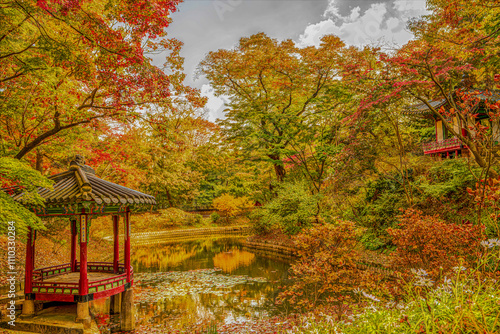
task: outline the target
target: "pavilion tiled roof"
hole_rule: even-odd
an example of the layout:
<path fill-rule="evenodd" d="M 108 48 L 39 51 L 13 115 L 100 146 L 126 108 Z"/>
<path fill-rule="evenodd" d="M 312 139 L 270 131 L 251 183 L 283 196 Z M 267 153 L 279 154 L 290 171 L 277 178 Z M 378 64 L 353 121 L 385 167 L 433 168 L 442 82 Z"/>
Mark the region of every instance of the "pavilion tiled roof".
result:
<path fill-rule="evenodd" d="M 403 113 L 409 115 L 424 115 L 433 113 L 431 111 L 425 103 L 421 103 L 416 105 L 411 106 L 407 109 L 403 110 Z M 442 100 L 431 101 L 430 100 L 429 105 L 436 109 L 438 109 L 442 106 L 447 103 L 446 99 L 442 99 Z"/>
<path fill-rule="evenodd" d="M 487 100 L 491 102 L 496 102 L 500 100 L 500 91 L 496 90 L 488 91 L 488 92 L 481 90 L 475 89 L 471 89 L 466 93 L 472 94 L 476 97 L 481 101 Z M 418 103 L 420 104 L 413 105 L 403 111 L 403 114 L 412 115 L 428 115 L 433 113 L 431 111 L 425 103 Z M 443 98 L 444 99 L 434 100 L 429 102 L 429 105 L 435 109 L 438 109 L 443 106 L 447 104 L 447 100 Z"/>
<path fill-rule="evenodd" d="M 45 188 L 39 187 L 38 190 L 39 195 L 45 199 L 47 205 L 51 205 L 86 202 L 94 202 L 99 205 L 105 205 L 114 206 L 132 204 L 156 205 L 155 197 L 123 186 L 104 180 L 96 176 L 94 171 L 91 167 L 71 161 L 69 170 L 65 172 L 47 177 L 54 181 L 53 190 Z M 22 191 L 13 189 L 9 192 L 14 200 L 21 202 L 24 195 Z"/>

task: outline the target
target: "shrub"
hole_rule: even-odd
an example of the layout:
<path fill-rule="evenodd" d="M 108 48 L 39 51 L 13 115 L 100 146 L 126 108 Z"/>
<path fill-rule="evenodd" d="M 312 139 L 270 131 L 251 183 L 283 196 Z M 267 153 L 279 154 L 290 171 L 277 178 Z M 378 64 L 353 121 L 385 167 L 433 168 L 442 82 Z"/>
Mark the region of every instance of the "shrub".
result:
<path fill-rule="evenodd" d="M 393 242 L 397 248 L 393 255 L 392 264 L 397 267 L 401 267 L 406 269 L 415 268 L 426 269 L 434 279 L 440 276 L 441 271 L 445 273 L 450 272 L 452 267 L 458 266 L 461 258 L 469 265 L 477 259 L 484 230 L 484 225 L 474 225 L 468 222 L 461 224 L 446 223 L 434 216 L 423 216 L 420 211 L 409 209 L 400 218 L 400 229 L 388 229 L 388 233 L 393 237 Z"/>
<path fill-rule="evenodd" d="M 210 216 L 211 221 L 214 223 L 215 223 L 220 219 L 220 215 L 216 212 L 213 212 Z"/>
<path fill-rule="evenodd" d="M 484 278 L 477 267 L 455 270 L 449 279 L 431 288 L 424 288 L 412 284 L 407 287 L 406 298 L 406 303 L 387 305 L 370 301 L 372 305 L 356 315 L 351 323 L 328 323 L 324 321 L 317 325 L 310 326 L 319 331 L 300 330 L 301 333 L 322 333 L 339 332 L 347 334 L 364 333 L 386 333 L 390 334 L 409 333 L 427 333 L 431 334 L 452 333 L 499 333 L 500 325 L 498 313 L 498 302 L 500 298 L 500 287 L 497 280 Z"/>
<path fill-rule="evenodd" d="M 139 231 L 155 231 L 159 229 L 165 229 L 182 226 L 183 225 L 191 225 L 194 223 L 195 219 L 194 215 L 176 208 L 160 209 L 157 214 L 146 213 L 135 217 L 133 226 L 134 230 Z M 112 226 L 112 224 L 107 223 L 107 226 Z"/>
<path fill-rule="evenodd" d="M 161 223 L 164 227 L 169 227 L 178 226 L 184 224 L 189 224 L 189 217 L 192 215 L 182 210 L 175 208 L 169 208 L 164 210 L 160 210 L 160 214 L 158 218 L 157 218 Z"/>
<path fill-rule="evenodd" d="M 195 224 L 197 224 L 198 225 L 203 223 L 203 216 L 199 214 L 197 214 L 194 216 L 194 220 Z"/>
<path fill-rule="evenodd" d="M 367 250 L 377 250 L 385 246 L 386 244 L 372 231 L 374 230 L 366 230 L 368 231 L 364 232 L 360 239 L 361 242 Z"/>
<path fill-rule="evenodd" d="M 259 208 L 252 211 L 249 216 L 250 222 L 253 228 L 254 233 L 257 234 L 262 235 L 268 233 L 275 227 L 272 221 L 266 217 L 266 211 L 263 209 Z"/>
<path fill-rule="evenodd" d="M 213 205 L 216 210 L 220 212 L 223 217 L 225 217 L 227 223 L 230 220 L 228 219 L 236 216 L 252 206 L 251 203 L 247 197 L 240 197 L 236 198 L 229 194 L 223 194 L 213 200 Z"/>
<path fill-rule="evenodd" d="M 478 215 L 480 221 L 485 223 L 486 229 L 486 234 L 490 237 L 500 237 L 500 202 L 499 204 L 500 196 L 500 176 L 498 179 L 490 178 L 477 182 L 474 190 L 467 188 L 468 193 L 476 203 L 479 211 L 482 215 Z"/>
<path fill-rule="evenodd" d="M 322 304 L 335 303 L 342 305 L 351 299 L 353 289 L 368 288 L 373 278 L 368 280 L 370 272 L 359 269 L 357 265 L 359 254 L 355 249 L 358 238 L 354 223 L 347 221 L 339 221 L 333 224 L 316 225 L 293 237 L 299 259 L 290 267 L 292 282 L 278 297 L 278 303 L 286 303 L 294 308 L 310 310 Z"/>
<path fill-rule="evenodd" d="M 262 207 L 256 215 L 259 219 L 255 221 L 263 228 L 278 226 L 288 235 L 293 235 L 299 233 L 302 229 L 310 226 L 314 219 L 318 214 L 318 209 L 319 195 L 312 195 L 304 184 L 298 183 L 283 183 L 277 192 L 277 197 Z"/>

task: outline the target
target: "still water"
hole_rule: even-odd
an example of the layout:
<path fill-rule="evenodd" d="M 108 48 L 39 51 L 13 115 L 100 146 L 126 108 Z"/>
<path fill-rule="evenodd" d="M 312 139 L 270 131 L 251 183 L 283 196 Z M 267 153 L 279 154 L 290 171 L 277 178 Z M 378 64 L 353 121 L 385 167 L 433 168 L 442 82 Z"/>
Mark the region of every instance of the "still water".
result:
<path fill-rule="evenodd" d="M 243 249 L 242 242 L 244 238 L 209 238 L 182 242 L 159 244 L 152 246 L 135 246 L 132 261 L 134 269 L 134 296 L 137 317 L 135 333 L 149 333 L 192 332 L 196 329 L 203 328 L 211 324 L 221 324 L 242 323 L 269 316 L 274 312 L 273 300 L 281 281 L 286 277 L 289 265 L 284 262 L 259 255 L 249 250 Z M 117 319 L 109 318 L 109 300 L 94 301 L 94 312 L 101 313 L 98 317 L 102 333 L 112 333 Z"/>

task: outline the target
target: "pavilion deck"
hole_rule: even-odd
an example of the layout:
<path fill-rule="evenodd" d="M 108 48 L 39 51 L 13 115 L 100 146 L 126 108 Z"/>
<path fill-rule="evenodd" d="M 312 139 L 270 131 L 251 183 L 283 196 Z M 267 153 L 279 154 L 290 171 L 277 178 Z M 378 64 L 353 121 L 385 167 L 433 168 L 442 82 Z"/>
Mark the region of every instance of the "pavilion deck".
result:
<path fill-rule="evenodd" d="M 58 276 L 48 278 L 43 280 L 44 283 L 79 283 L 80 277 L 80 272 L 71 272 L 69 273 L 62 274 Z M 87 276 L 90 284 L 95 281 L 107 280 L 107 279 L 119 276 L 119 274 L 100 272 L 89 272 Z"/>
<path fill-rule="evenodd" d="M 80 266 L 78 262 L 73 272 L 70 264 L 66 264 L 39 269 L 34 269 L 33 274 L 32 289 L 36 296 L 36 300 L 53 300 L 68 301 L 73 300 L 74 296 L 80 295 Z M 124 287 L 127 282 L 127 274 L 123 264 L 117 264 L 117 269 L 116 271 L 113 263 L 99 262 L 89 262 L 87 266 L 87 277 L 88 293 L 93 295 L 93 299 L 105 297 L 124 290 Z"/>

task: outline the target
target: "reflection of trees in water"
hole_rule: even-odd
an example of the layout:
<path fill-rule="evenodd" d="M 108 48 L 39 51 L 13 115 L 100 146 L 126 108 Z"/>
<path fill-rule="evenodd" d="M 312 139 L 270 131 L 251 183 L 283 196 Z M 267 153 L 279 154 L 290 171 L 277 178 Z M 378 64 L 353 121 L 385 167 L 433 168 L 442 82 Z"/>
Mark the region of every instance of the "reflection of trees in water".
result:
<path fill-rule="evenodd" d="M 193 256 L 199 251 L 196 246 L 186 247 L 183 245 L 166 245 L 159 249 L 143 248 L 139 248 L 135 251 L 134 258 L 141 267 L 150 268 L 165 268 L 174 267 Z"/>
<path fill-rule="evenodd" d="M 138 316 L 138 325 L 155 324 L 168 324 L 170 325 L 174 323 L 181 326 L 195 320 L 200 317 L 204 318 L 203 312 L 197 312 L 199 309 L 199 304 L 192 297 L 187 295 L 188 296 L 180 296 L 172 299 L 168 298 L 158 302 L 140 304 L 136 305 Z"/>
<path fill-rule="evenodd" d="M 288 269 L 288 264 L 270 259 L 257 256 L 251 252 L 243 250 L 240 239 L 232 238 L 204 238 L 202 239 L 136 247 L 133 259 L 135 272 L 146 271 L 156 271 L 160 272 L 173 271 L 186 271 L 196 269 L 219 267 L 227 274 L 269 278 L 269 283 L 240 284 L 228 289 L 229 293 L 221 295 L 206 293 L 194 293 L 173 297 L 167 297 L 156 302 L 136 304 L 138 318 L 137 323 L 143 332 L 158 332 L 154 328 L 183 329 L 200 322 L 210 323 L 233 319 L 259 318 L 274 310 L 272 303 L 278 282 Z M 156 284 L 151 284 L 149 288 L 156 289 Z"/>
<path fill-rule="evenodd" d="M 231 292 L 223 295 L 207 294 L 194 294 L 169 298 L 153 303 L 145 303 L 136 305 L 138 316 L 138 326 L 146 326 L 154 324 L 158 325 L 162 324 L 171 329 L 181 329 L 194 323 L 216 321 L 223 321 L 229 318 L 233 319 L 242 318 L 257 318 L 267 314 L 267 303 L 266 303 L 273 291 L 272 287 L 267 284 L 261 284 L 251 285 L 245 284 L 233 288 Z"/>
<path fill-rule="evenodd" d="M 229 251 L 223 252 L 216 254 L 213 258 L 214 266 L 221 269 L 226 273 L 232 273 L 236 269 L 242 266 L 247 266 L 251 264 L 255 259 L 255 255 L 249 252 L 235 248 L 234 248 Z"/>
<path fill-rule="evenodd" d="M 194 269 L 198 268 L 177 268 L 190 265 L 185 262 L 190 258 L 199 259 L 210 259 L 217 254 L 241 249 L 241 245 L 237 240 L 226 238 L 217 239 L 209 238 L 206 238 L 184 242 L 135 247 L 132 261 L 133 260 L 137 273 L 143 269 L 173 270 L 175 267 L 177 270 Z M 243 257 L 249 257 L 248 252 Z M 220 267 L 225 268 L 229 269 L 229 267 Z"/>

